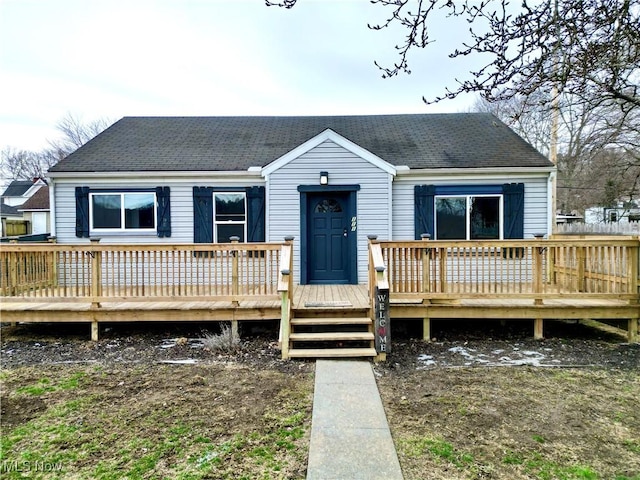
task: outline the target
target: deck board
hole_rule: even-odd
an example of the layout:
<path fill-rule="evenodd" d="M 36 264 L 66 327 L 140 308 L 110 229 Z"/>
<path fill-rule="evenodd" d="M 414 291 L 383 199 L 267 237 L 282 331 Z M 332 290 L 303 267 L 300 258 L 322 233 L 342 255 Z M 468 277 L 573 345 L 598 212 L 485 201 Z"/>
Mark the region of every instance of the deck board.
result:
<path fill-rule="evenodd" d="M 293 308 L 297 310 L 310 309 L 306 305 L 310 303 L 320 304 L 324 302 L 347 302 L 351 305 L 347 308 L 363 309 L 369 307 L 367 288 L 365 285 L 294 285 Z"/>

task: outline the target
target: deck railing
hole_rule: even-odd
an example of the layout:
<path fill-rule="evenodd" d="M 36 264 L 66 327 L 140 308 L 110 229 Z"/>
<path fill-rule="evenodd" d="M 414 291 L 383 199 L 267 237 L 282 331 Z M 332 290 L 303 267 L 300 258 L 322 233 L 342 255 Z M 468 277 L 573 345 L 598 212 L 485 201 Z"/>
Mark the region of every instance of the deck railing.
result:
<path fill-rule="evenodd" d="M 102 245 L 96 240 L 89 244 L 75 245 L 49 244 L 4 244 L 0 250 L 0 295 L 3 301 L 32 302 L 91 302 L 95 304 L 110 301 L 200 301 L 223 300 L 234 302 L 245 300 L 279 300 L 280 262 L 284 243 L 175 244 L 171 245 Z"/>
<path fill-rule="evenodd" d="M 411 241 L 401 242 L 387 241 L 379 242 L 387 272 L 392 299 L 454 300 L 464 298 L 494 298 L 507 297 L 530 298 L 539 303 L 545 299 L 572 296 L 625 300 L 634 303 L 638 303 L 638 263 L 639 239 L 610 239 L 553 239 L 489 241 Z"/>

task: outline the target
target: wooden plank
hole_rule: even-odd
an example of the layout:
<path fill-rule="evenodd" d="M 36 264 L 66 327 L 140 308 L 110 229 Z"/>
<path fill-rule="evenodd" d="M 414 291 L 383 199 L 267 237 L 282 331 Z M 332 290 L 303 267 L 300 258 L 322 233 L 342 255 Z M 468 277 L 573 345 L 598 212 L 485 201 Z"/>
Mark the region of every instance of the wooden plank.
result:
<path fill-rule="evenodd" d="M 292 319 L 291 324 L 301 326 L 328 325 L 367 325 L 372 323 L 371 319 L 367 317 L 322 317 L 318 318 L 315 317 L 311 318 L 296 318 Z"/>
<path fill-rule="evenodd" d="M 291 333 L 289 338 L 293 341 L 330 341 L 353 340 L 361 340 L 366 341 L 373 340 L 374 336 L 372 332 L 301 332 L 299 333 Z"/>
<path fill-rule="evenodd" d="M 322 358 L 355 357 L 375 357 L 377 354 L 374 348 L 346 348 L 334 349 L 328 348 L 326 349 L 289 349 L 289 356 L 292 358 Z"/>

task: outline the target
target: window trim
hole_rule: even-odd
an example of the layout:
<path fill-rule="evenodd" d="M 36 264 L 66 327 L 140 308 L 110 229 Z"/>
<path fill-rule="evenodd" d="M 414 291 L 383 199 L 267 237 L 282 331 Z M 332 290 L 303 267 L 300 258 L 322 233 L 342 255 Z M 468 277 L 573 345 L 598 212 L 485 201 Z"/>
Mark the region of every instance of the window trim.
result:
<path fill-rule="evenodd" d="M 212 202 L 213 224 L 213 243 L 221 243 L 218 238 L 218 225 L 234 225 L 243 224 L 243 243 L 248 242 L 248 196 L 246 191 L 234 190 L 214 190 L 212 193 Z M 234 220 L 218 221 L 216 218 L 216 195 L 242 195 L 244 202 L 244 218 L 243 222 L 233 221 Z"/>
<path fill-rule="evenodd" d="M 107 191 L 101 190 L 99 191 L 90 191 L 88 196 L 89 204 L 89 231 L 90 235 L 95 234 L 143 234 L 156 235 L 158 226 L 158 201 L 157 192 L 150 190 L 131 191 L 129 190 L 119 190 Z M 125 223 L 126 212 L 124 198 L 125 195 L 152 195 L 154 200 L 153 211 L 153 220 L 154 226 L 151 228 L 126 228 L 126 221 Z M 121 223 L 121 228 L 94 228 L 93 197 L 106 195 L 119 195 L 121 198 L 120 217 Z"/>
<path fill-rule="evenodd" d="M 434 240 L 438 240 L 437 200 L 441 198 L 466 198 L 465 226 L 466 232 L 466 238 L 457 240 L 471 240 L 471 227 L 470 223 L 471 219 L 471 199 L 480 197 L 487 198 L 497 198 L 499 202 L 498 220 L 499 224 L 499 238 L 495 240 L 504 240 L 504 195 L 496 193 L 439 193 L 439 192 L 434 195 L 433 205 L 434 211 L 433 220 Z"/>

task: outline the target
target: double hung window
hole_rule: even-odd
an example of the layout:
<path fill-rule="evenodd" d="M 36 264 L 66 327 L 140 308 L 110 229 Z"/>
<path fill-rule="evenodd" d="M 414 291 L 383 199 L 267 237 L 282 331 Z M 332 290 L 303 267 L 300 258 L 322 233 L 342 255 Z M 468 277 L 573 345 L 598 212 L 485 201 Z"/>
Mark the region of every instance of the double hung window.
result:
<path fill-rule="evenodd" d="M 245 192 L 214 192 L 214 209 L 213 213 L 214 221 L 214 242 L 223 243 L 230 242 L 231 236 L 238 236 L 240 242 L 245 242 L 247 237 L 247 201 Z"/>
<path fill-rule="evenodd" d="M 503 230 L 502 220 L 502 195 L 450 195 L 448 196 L 435 196 L 435 237 L 439 240 L 468 240 L 501 239 Z"/>
<path fill-rule="evenodd" d="M 152 192 L 112 192 L 108 193 L 90 193 L 90 221 L 91 231 L 96 233 L 105 232 L 130 232 L 134 231 L 155 232 L 157 224 L 156 215 L 157 206 L 156 194 Z"/>

